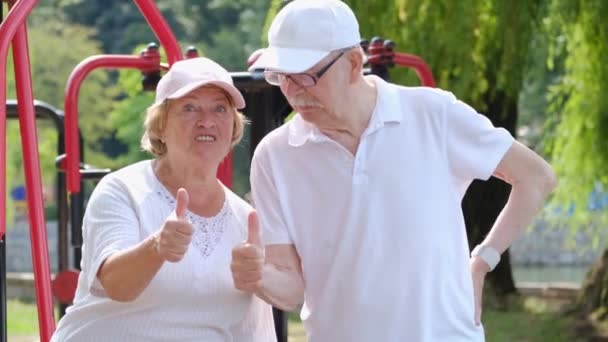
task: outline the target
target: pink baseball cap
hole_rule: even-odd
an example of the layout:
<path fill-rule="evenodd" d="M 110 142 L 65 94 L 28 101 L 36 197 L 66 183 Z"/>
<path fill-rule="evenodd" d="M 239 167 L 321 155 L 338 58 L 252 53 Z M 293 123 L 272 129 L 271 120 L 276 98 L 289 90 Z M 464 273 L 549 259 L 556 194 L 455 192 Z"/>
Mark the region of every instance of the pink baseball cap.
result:
<path fill-rule="evenodd" d="M 339 0 L 294 0 L 281 9 L 273 20 L 268 33 L 269 46 L 262 53 L 256 61 L 249 67 L 249 72 L 258 69 L 266 69 L 289 73 L 297 73 L 302 72 L 312 67 L 333 51 L 360 45 L 361 41 L 358 22 L 352 10 L 343 2 Z"/>
<path fill-rule="evenodd" d="M 179 98 L 200 87 L 206 85 L 214 85 L 226 91 L 231 97 L 234 104 L 237 109 L 241 109 L 245 107 L 245 101 L 241 93 L 234 85 L 231 77 L 228 71 L 214 61 L 204 57 L 197 57 L 178 61 L 174 63 L 166 74 L 162 77 L 157 86 L 155 103 L 161 103 L 167 99 L 174 99 Z"/>

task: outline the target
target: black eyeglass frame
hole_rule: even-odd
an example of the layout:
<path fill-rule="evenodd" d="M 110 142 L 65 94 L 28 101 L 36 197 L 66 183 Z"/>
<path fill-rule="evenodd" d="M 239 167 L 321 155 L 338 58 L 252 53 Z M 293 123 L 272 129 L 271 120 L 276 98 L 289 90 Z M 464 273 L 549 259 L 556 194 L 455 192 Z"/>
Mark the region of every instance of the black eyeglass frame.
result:
<path fill-rule="evenodd" d="M 268 83 L 279 86 L 281 84 L 280 77 L 288 78 L 297 85 L 304 88 L 315 86 L 320 78 L 344 55 L 347 50 L 342 50 L 334 59 L 318 71 L 313 74 L 302 72 L 304 73 L 295 73 L 291 74 L 287 73 L 283 73 L 269 70 L 265 70 L 264 73 L 265 78 Z M 295 79 L 299 76 L 300 77 L 305 76 L 312 80 L 312 84 L 302 84 L 302 82 Z M 274 77 L 272 77 L 276 75 L 276 82 Z"/>

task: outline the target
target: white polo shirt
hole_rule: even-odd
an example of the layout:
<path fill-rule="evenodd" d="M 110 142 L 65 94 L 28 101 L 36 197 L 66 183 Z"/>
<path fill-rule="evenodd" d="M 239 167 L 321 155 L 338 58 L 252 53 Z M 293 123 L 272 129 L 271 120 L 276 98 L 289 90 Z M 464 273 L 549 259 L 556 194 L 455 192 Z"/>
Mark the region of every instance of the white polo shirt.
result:
<path fill-rule="evenodd" d="M 291 121 L 267 135 L 259 144 L 253 158 L 251 174 L 252 194 L 261 220 L 265 244 L 294 244 L 301 258 L 305 283 L 305 304 L 301 313 L 310 342 L 345 341 L 471 342 L 484 340 L 483 328 L 474 325 L 474 300 L 472 282 L 468 264 L 468 246 L 461 204 L 465 192 L 472 180 L 489 178 L 514 140 L 506 130 L 494 128 L 489 120 L 447 92 L 429 88 L 406 88 L 387 83 L 376 77 L 372 77 L 378 88 L 377 104 L 355 156 L 297 115 Z"/>

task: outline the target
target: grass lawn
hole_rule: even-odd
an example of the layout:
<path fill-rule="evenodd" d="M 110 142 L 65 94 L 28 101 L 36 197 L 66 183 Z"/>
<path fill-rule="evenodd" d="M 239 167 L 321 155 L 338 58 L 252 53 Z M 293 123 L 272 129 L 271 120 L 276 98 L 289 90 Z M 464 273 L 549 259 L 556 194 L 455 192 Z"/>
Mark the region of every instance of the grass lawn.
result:
<path fill-rule="evenodd" d="M 486 341 L 491 342 L 591 342 L 590 335 L 593 331 L 574 328 L 580 323 L 575 318 L 562 314 L 562 308 L 566 302 L 532 297 L 524 297 L 509 304 L 508 310 L 502 310 L 494 308 L 486 308 L 482 319 L 486 333 Z M 304 330 L 297 314 L 290 314 L 289 319 L 289 342 L 306 342 Z"/>
<path fill-rule="evenodd" d="M 25 303 L 15 300 L 9 300 L 7 304 L 7 331 L 9 336 L 26 335 L 33 335 L 38 334 L 38 325 L 37 312 L 35 303 Z"/>
<path fill-rule="evenodd" d="M 533 297 L 525 297 L 509 305 L 509 310 L 485 309 L 483 320 L 488 342 L 582 342 L 591 341 L 590 335 L 592 331 L 580 328 L 580 322 L 570 316 L 564 315 L 561 311 L 564 302 Z M 38 329 L 37 314 L 35 304 L 10 300 L 8 304 L 8 331 L 9 341 L 36 341 Z M 293 313 L 289 317 L 289 342 L 306 342 L 305 333 L 297 314 Z"/>
<path fill-rule="evenodd" d="M 509 310 L 486 309 L 482 318 L 488 342 L 578 342 L 588 342 L 587 337 L 577 337 L 574 327 L 577 323 L 576 319 L 572 316 L 564 315 L 561 311 L 564 301 L 557 302 L 535 297 L 525 297 L 509 305 Z"/>

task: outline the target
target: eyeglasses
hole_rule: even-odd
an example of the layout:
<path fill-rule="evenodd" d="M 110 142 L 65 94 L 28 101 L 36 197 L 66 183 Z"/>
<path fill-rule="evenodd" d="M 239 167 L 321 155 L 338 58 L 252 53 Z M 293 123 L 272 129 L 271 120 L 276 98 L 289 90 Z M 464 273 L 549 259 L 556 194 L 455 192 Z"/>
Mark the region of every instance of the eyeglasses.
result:
<path fill-rule="evenodd" d="M 284 73 L 268 70 L 264 71 L 264 75 L 267 82 L 278 87 L 288 79 L 297 85 L 303 88 L 310 87 L 316 85 L 318 81 L 330 68 L 334 64 L 335 64 L 346 51 L 342 51 L 329 63 L 324 67 L 317 72 L 313 74 L 305 73 L 294 73 L 290 74 Z"/>

